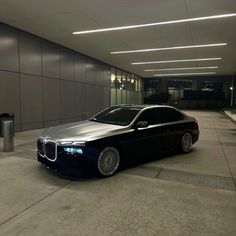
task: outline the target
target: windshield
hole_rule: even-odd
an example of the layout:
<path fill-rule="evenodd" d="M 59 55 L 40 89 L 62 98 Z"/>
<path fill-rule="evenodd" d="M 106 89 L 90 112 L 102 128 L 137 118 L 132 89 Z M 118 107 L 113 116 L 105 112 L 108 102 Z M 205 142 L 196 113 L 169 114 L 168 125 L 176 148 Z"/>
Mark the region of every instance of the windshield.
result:
<path fill-rule="evenodd" d="M 100 113 L 94 117 L 90 119 L 90 120 L 98 122 L 112 124 L 125 126 L 131 123 L 140 110 L 141 109 L 129 107 L 120 107 L 114 106 L 116 107 L 111 107 Z"/>

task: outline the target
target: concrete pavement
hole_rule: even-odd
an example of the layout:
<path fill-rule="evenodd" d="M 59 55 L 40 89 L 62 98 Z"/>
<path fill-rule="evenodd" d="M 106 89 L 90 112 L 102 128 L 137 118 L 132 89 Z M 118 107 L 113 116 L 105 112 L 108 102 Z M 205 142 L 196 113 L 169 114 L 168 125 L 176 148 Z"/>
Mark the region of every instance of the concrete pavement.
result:
<path fill-rule="evenodd" d="M 121 171 L 117 175 L 110 178 L 103 179 L 87 178 L 75 180 L 61 176 L 46 169 L 35 161 L 35 139 L 41 130 L 18 133 L 16 137 L 16 148 L 14 153 L 5 154 L 0 152 L 0 235 L 83 235 L 182 235 L 236 235 L 236 194 L 235 190 L 236 168 L 236 125 L 223 114 L 211 111 L 185 111 L 197 118 L 200 126 L 200 140 L 194 147 L 191 153 L 185 155 L 173 154 L 161 159 Z"/>

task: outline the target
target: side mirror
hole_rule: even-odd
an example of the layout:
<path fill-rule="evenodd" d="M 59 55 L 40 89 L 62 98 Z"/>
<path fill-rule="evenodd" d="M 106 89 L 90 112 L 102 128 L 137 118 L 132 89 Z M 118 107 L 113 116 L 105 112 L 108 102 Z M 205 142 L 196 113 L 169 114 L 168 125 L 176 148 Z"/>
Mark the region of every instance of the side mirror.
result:
<path fill-rule="evenodd" d="M 146 121 L 140 121 L 135 125 L 135 129 L 141 128 L 145 128 L 149 126 L 148 122 Z"/>

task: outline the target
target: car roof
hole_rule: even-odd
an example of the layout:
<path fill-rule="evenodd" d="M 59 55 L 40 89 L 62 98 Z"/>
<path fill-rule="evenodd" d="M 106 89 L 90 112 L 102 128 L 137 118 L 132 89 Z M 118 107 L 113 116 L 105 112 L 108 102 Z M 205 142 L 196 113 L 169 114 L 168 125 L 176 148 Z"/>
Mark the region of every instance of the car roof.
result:
<path fill-rule="evenodd" d="M 142 110 L 148 108 L 153 108 L 166 107 L 175 108 L 167 105 L 138 105 L 126 104 L 122 104 L 120 105 L 116 105 L 117 107 L 121 107 L 133 109 L 137 109 Z"/>

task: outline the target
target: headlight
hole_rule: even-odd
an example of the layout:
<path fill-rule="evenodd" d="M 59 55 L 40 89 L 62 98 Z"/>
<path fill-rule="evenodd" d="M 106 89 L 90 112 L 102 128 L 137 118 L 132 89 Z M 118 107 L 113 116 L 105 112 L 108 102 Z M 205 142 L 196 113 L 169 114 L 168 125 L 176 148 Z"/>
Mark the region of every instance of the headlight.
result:
<path fill-rule="evenodd" d="M 78 154 L 82 155 L 83 154 L 83 150 L 79 147 L 74 147 L 67 146 L 63 147 L 64 151 L 71 154 Z"/>
<path fill-rule="evenodd" d="M 86 143 L 82 141 L 60 141 L 58 144 L 62 146 L 72 146 L 70 145 L 75 146 L 85 146 Z"/>

